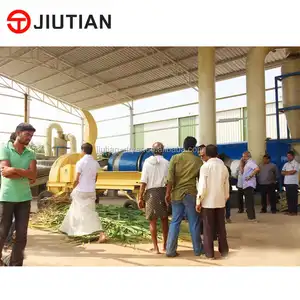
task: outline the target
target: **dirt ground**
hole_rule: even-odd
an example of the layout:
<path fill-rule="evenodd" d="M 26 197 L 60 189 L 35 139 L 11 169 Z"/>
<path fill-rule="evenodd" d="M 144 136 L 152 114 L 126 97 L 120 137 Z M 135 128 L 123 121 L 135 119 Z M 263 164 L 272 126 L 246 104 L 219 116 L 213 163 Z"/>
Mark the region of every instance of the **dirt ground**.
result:
<path fill-rule="evenodd" d="M 228 240 L 230 248 L 230 256 L 226 259 L 218 259 L 214 261 L 209 261 L 202 257 L 194 257 L 192 250 L 191 243 L 184 242 L 180 243 L 179 251 L 180 256 L 176 258 L 167 258 L 163 255 L 155 255 L 148 252 L 152 245 L 137 245 L 134 247 L 127 247 L 111 244 L 88 244 L 77 246 L 66 241 L 65 236 L 37 230 L 29 230 L 28 246 L 27 244 L 25 265 L 30 266 L 300 266 L 300 216 L 291 217 L 280 214 L 275 215 L 269 214 L 257 214 L 259 223 L 255 224 L 247 222 L 246 214 L 236 214 L 234 209 L 232 212 L 233 223 L 227 225 Z M 118 199 L 115 203 L 121 204 L 123 202 Z M 217 252 L 217 242 L 215 249 Z"/>

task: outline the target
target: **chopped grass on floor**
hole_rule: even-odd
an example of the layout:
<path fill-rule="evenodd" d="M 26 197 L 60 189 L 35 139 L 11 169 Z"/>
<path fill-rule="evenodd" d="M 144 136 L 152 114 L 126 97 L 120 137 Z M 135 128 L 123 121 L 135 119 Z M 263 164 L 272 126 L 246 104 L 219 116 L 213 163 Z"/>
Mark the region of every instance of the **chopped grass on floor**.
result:
<path fill-rule="evenodd" d="M 151 237 L 149 229 L 149 222 L 146 220 L 143 212 L 139 210 L 130 209 L 118 206 L 108 205 L 96 205 L 96 211 L 101 219 L 102 225 L 108 237 L 110 242 L 125 244 L 136 244 L 140 243 L 151 242 Z M 69 208 L 70 204 L 62 203 L 57 204 L 52 204 L 35 214 L 30 221 L 30 228 L 50 231 L 56 233 L 60 233 L 59 229 Z M 70 241 L 73 241 L 77 243 L 88 243 L 97 240 L 99 236 L 99 232 L 94 234 L 78 237 L 69 237 Z M 189 235 L 188 226 L 183 222 L 181 229 L 181 233 L 180 238 L 183 240 L 190 240 Z M 159 221 L 158 228 L 158 237 L 161 241 L 162 236 L 161 233 L 161 226 Z"/>
<path fill-rule="evenodd" d="M 138 210 L 129 209 L 117 206 L 109 205 L 97 205 L 96 210 L 101 219 L 102 225 L 110 241 L 125 244 L 135 244 L 152 240 L 149 230 L 149 223 L 145 218 L 143 212 Z M 67 212 L 70 205 L 68 204 L 62 203 L 60 204 L 53 204 L 35 214 L 30 223 L 30 227 L 36 229 L 45 230 L 57 233 L 60 233 L 59 229 Z M 87 243 L 98 239 L 99 233 L 80 237 L 69 237 L 70 239 L 79 243 Z M 159 229 L 159 238 L 161 238 L 161 233 Z"/>

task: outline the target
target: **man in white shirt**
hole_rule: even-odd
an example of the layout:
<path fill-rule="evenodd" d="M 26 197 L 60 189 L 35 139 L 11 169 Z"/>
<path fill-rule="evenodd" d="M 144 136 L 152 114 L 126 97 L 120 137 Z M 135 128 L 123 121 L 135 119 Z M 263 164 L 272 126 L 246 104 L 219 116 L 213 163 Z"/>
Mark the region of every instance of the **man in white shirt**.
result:
<path fill-rule="evenodd" d="M 93 147 L 90 143 L 84 143 L 81 148 L 83 156 L 76 164 L 76 178 L 74 184 L 74 188 L 71 194 L 72 199 L 72 203 L 62 224 L 60 230 L 70 236 L 79 236 L 88 235 L 96 232 L 100 232 L 99 242 L 103 242 L 106 241 L 106 237 L 103 231 L 100 219 L 95 209 L 97 175 L 100 168 L 99 163 L 92 157 Z"/>
<path fill-rule="evenodd" d="M 139 196 L 139 206 L 141 209 L 145 207 L 145 211 L 146 219 L 150 221 L 150 230 L 154 248 L 150 250 L 156 254 L 160 254 L 157 239 L 157 220 L 161 219 L 163 235 L 163 250 L 165 252 L 168 233 L 168 209 L 165 201 L 166 189 L 166 180 L 168 173 L 169 161 L 162 156 L 164 148 L 163 144 L 159 142 L 153 143 L 152 150 L 154 155 L 146 159 L 143 166 L 141 180 L 141 186 Z"/>
<path fill-rule="evenodd" d="M 288 162 L 284 164 L 282 171 L 282 175 L 284 176 L 284 183 L 286 191 L 286 195 L 288 207 L 288 211 L 287 214 L 291 216 L 297 215 L 298 211 L 298 198 L 299 176 L 299 164 L 295 159 L 295 155 L 293 151 L 288 151 L 287 156 Z"/>
<path fill-rule="evenodd" d="M 199 213 L 202 209 L 202 215 L 204 228 L 203 232 L 204 238 L 203 236 L 204 249 L 206 257 L 210 259 L 214 259 L 214 235 L 216 231 L 218 234 L 219 251 L 222 257 L 227 257 L 229 250 L 227 240 L 227 235 L 225 225 L 225 208 L 226 202 L 229 198 L 229 174 L 224 162 L 217 157 L 217 146 L 213 145 L 208 145 L 206 148 L 206 154 L 208 158 L 207 162 L 201 167 L 200 171 L 196 209 Z"/>

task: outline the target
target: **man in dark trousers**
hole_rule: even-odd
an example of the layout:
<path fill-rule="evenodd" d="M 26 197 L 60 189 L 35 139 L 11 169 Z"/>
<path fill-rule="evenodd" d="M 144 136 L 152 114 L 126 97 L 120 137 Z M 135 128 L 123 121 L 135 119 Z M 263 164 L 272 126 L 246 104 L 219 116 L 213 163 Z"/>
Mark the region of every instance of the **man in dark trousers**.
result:
<path fill-rule="evenodd" d="M 202 211 L 204 230 L 204 238 L 203 236 L 204 249 L 206 257 L 210 259 L 214 259 L 214 237 L 216 231 L 218 236 L 219 251 L 222 257 L 227 256 L 229 250 L 227 240 L 227 235 L 225 225 L 225 208 L 226 202 L 229 198 L 229 174 L 224 162 L 217 157 L 217 146 L 213 145 L 208 145 L 206 148 L 206 154 L 208 158 L 207 162 L 200 168 L 200 174 L 196 207 L 196 211 Z"/>
<path fill-rule="evenodd" d="M 295 159 L 295 155 L 293 151 L 288 151 L 287 156 L 288 162 L 284 165 L 282 170 L 282 174 L 284 177 L 284 183 L 286 191 L 286 195 L 288 207 L 288 211 L 287 214 L 291 216 L 293 216 L 297 215 L 298 211 L 298 198 L 299 176 L 299 164 Z"/>
<path fill-rule="evenodd" d="M 257 223 L 255 210 L 254 193 L 257 183 L 256 175 L 258 174 L 260 170 L 255 161 L 253 159 L 252 161 L 251 152 L 247 151 L 243 153 L 243 157 L 242 157 L 245 163 L 245 165 L 243 169 L 243 192 L 245 197 L 245 201 L 248 219 L 248 221 L 253 223 Z"/>
<path fill-rule="evenodd" d="M 276 182 L 279 180 L 280 176 L 279 170 L 275 164 L 271 163 L 271 157 L 267 154 L 263 156 L 263 163 L 260 167 L 260 171 L 258 177 L 258 181 L 260 185 L 261 197 L 261 213 L 266 213 L 267 211 L 267 197 L 269 200 L 271 208 L 271 212 L 276 215 Z"/>
<path fill-rule="evenodd" d="M 243 159 L 241 158 L 239 165 L 236 171 L 237 184 L 236 185 L 238 192 L 237 194 L 238 198 L 238 213 L 244 213 L 244 200 L 243 181 L 243 174 L 245 163 Z"/>
<path fill-rule="evenodd" d="M 206 154 L 206 146 L 203 144 L 199 146 L 199 156 L 200 156 L 202 161 L 204 162 L 202 163 L 206 163 L 209 159 L 209 158 Z M 201 218 L 201 235 L 203 235 L 203 218 Z M 217 233 L 215 229 L 214 237 L 214 241 L 217 241 Z M 199 175 L 200 177 L 200 174 Z"/>
<path fill-rule="evenodd" d="M 24 252 L 27 242 L 27 234 L 30 212 L 32 196 L 30 186 L 30 180 L 35 180 L 37 175 L 36 158 L 35 153 L 27 147 L 33 137 L 35 130 L 32 125 L 25 123 L 20 123 L 16 129 L 16 139 L 13 143 L 9 143 L 0 149 L 1 175 L 0 206 L 0 259 L 2 251 L 12 223 L 13 215 L 15 219 L 16 240 L 13 246 L 10 262 L 10 266 L 23 266 Z M 0 265 L 3 265 L 1 258 Z"/>

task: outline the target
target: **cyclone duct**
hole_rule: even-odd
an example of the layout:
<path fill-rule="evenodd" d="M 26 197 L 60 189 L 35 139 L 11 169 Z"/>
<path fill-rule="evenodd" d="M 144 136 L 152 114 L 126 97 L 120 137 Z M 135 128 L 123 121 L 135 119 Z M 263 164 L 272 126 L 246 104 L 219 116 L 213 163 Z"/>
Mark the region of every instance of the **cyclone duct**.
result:
<path fill-rule="evenodd" d="M 300 139 L 300 75 L 296 76 L 291 76 L 286 78 L 282 80 L 282 84 L 283 106 L 285 108 L 289 107 L 293 107 L 296 109 L 290 110 L 285 110 L 285 113 L 290 133 L 292 139 Z M 287 52 L 287 56 L 285 61 L 283 62 L 281 70 L 282 75 L 291 73 L 300 72 L 300 53 L 298 49 L 289 49 Z M 294 149 L 299 156 L 300 152 L 300 143 L 296 144 L 292 144 Z"/>

